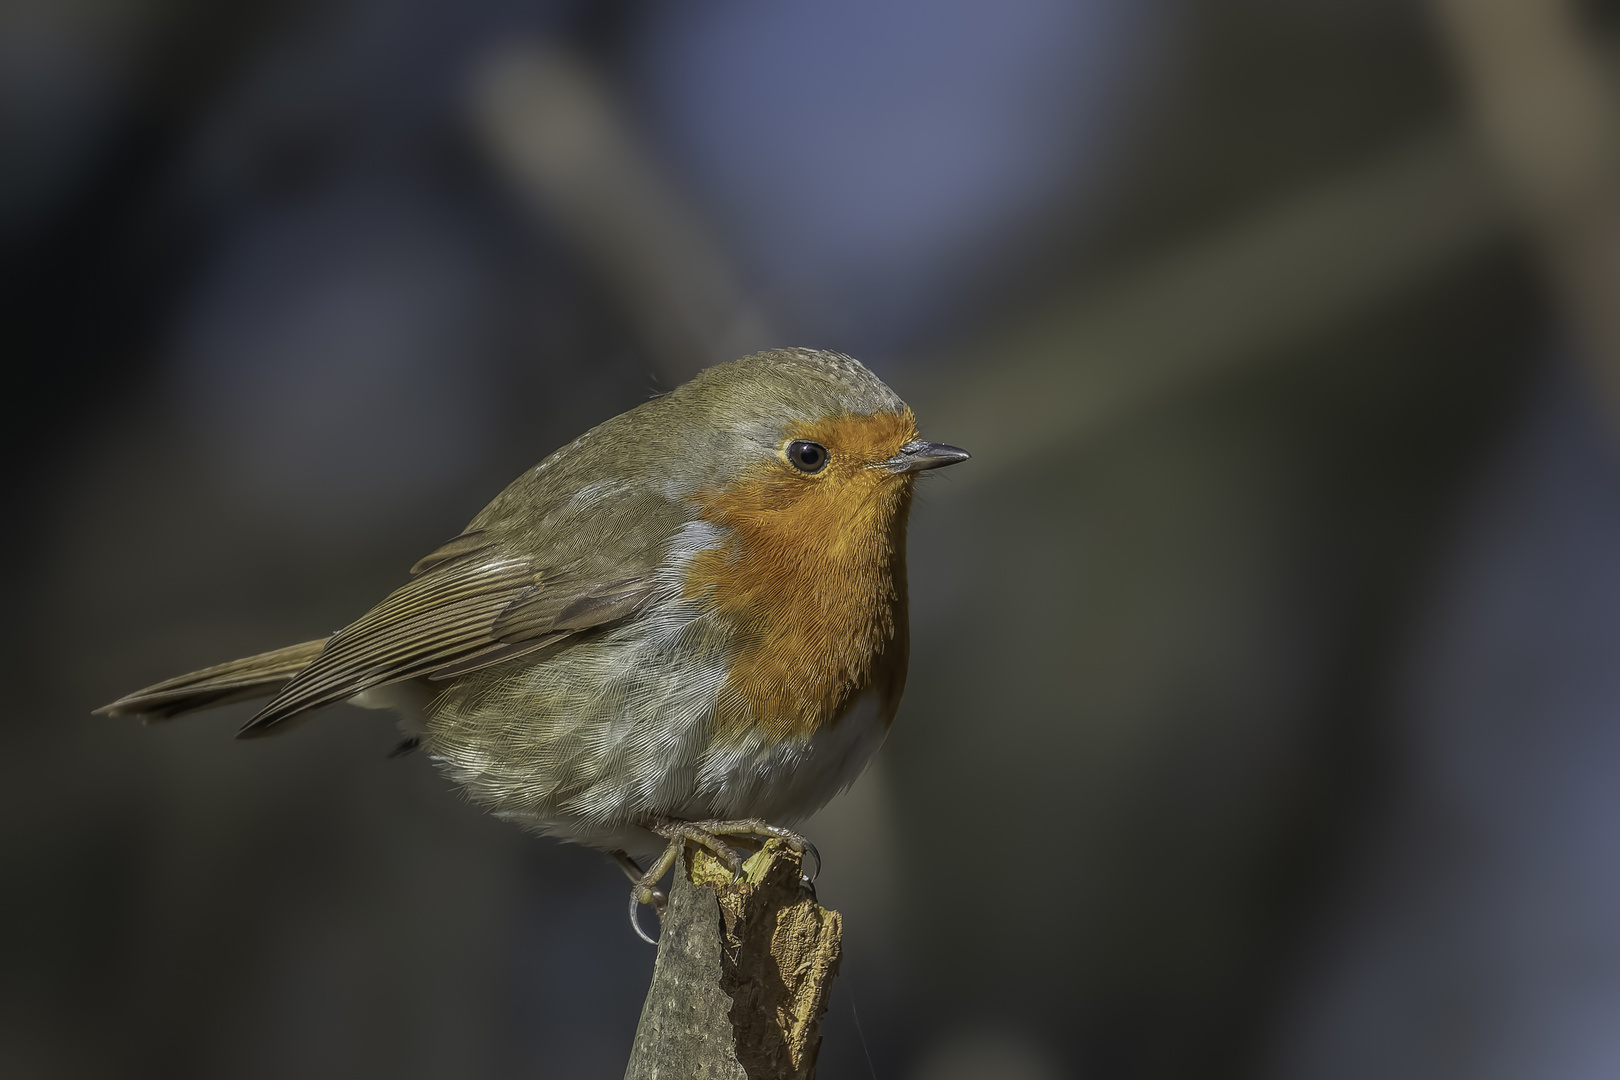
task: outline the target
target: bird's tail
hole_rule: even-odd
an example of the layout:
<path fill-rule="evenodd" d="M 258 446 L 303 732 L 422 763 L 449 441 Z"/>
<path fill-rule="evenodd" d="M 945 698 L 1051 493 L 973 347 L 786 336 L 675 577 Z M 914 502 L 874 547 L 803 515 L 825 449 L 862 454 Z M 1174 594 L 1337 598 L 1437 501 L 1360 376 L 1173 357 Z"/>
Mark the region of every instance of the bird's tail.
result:
<path fill-rule="evenodd" d="M 272 696 L 319 655 L 328 639 L 319 639 L 236 660 L 172 678 L 129 694 L 94 712 L 111 716 L 139 715 L 150 719 L 167 719 L 189 712 L 249 699 Z"/>

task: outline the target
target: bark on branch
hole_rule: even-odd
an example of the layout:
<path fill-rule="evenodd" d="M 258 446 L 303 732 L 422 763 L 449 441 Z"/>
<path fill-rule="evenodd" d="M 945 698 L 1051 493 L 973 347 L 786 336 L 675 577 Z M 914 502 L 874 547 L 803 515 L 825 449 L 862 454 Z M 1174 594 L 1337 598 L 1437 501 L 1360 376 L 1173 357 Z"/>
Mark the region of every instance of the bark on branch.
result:
<path fill-rule="evenodd" d="M 733 883 L 731 873 L 708 853 L 690 845 L 677 868 L 665 911 L 654 974 L 632 1049 L 625 1080 L 812 1080 L 820 1041 L 819 1019 L 824 1014 L 841 955 L 841 915 L 818 906 L 812 894 L 801 886 L 801 857 L 774 839 L 744 865 L 743 878 Z"/>

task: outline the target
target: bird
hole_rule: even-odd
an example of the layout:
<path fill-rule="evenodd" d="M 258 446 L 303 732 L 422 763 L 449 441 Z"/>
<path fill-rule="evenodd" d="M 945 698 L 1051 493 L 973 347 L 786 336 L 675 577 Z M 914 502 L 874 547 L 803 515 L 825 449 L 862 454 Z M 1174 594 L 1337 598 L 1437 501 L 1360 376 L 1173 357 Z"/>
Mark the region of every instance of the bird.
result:
<path fill-rule="evenodd" d="M 905 688 L 909 651 L 905 532 L 918 474 L 969 460 L 963 449 L 921 439 L 912 410 L 861 362 L 840 353 L 792 347 L 761 352 L 703 370 L 688 382 L 589 429 L 513 481 L 457 535 L 414 564 L 407 582 L 336 634 L 174 677 L 127 695 L 95 711 L 156 721 L 232 702 L 269 697 L 236 736 L 251 739 L 288 730 L 324 706 L 344 701 L 398 712 L 407 750 L 420 746 L 440 771 L 492 814 L 532 831 L 604 850 L 631 876 L 631 927 L 649 942 L 637 918 L 641 905 L 663 906 L 659 885 L 689 841 L 703 846 L 735 871 L 741 864 L 732 844 L 756 845 L 775 837 L 821 862 L 811 843 L 792 829 L 858 778 L 886 738 Z"/>

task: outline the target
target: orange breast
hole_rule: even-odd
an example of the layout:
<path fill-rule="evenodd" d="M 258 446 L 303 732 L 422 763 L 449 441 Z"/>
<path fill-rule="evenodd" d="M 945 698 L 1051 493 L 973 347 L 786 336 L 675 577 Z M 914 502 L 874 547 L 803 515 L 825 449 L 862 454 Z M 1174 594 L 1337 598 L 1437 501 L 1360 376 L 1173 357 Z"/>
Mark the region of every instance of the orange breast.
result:
<path fill-rule="evenodd" d="M 874 686 L 885 696 L 884 716 L 891 716 L 904 686 L 908 645 L 904 554 L 906 521 L 912 493 L 912 477 L 864 466 L 890 456 L 917 433 L 908 412 L 833 418 L 789 432 L 789 438 L 812 439 L 830 448 L 830 461 L 822 475 L 800 476 L 784 461 L 753 469 L 722 491 L 700 492 L 703 517 L 730 530 L 728 542 L 695 557 L 686 582 L 687 595 L 709 594 L 735 629 L 738 646 L 728 680 L 720 692 L 716 735 L 726 740 L 759 728 L 775 738 L 807 735 L 833 720 L 853 694 Z"/>

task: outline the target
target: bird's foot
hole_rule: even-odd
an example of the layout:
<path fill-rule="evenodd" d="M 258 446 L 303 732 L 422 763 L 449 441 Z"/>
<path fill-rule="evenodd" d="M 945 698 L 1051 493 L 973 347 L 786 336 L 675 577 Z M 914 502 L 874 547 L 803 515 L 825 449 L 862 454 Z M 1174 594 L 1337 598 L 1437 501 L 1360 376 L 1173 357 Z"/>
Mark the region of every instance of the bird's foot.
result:
<path fill-rule="evenodd" d="M 800 834 L 757 818 L 730 820 L 714 820 L 690 823 L 716 837 L 743 838 L 760 842 L 770 839 L 780 839 L 801 856 L 807 854 L 815 861 L 815 872 L 806 876 L 808 881 L 813 882 L 819 875 L 822 864 L 819 852 L 813 843 Z"/>
<path fill-rule="evenodd" d="M 649 869 L 642 872 L 638 863 L 621 851 L 611 853 L 633 881 L 629 912 L 633 929 L 639 937 L 651 944 L 657 943 L 643 931 L 639 923 L 639 908 L 646 903 L 661 912 L 667 896 L 656 886 L 674 866 L 686 844 L 692 841 L 707 850 L 733 873 L 735 881 L 743 876 L 743 859 L 721 837 L 758 842 L 774 838 L 782 840 L 798 854 L 809 853 L 815 860 L 817 876 L 821 867 L 821 859 L 815 846 L 801 835 L 758 819 L 714 820 L 694 822 L 662 819 L 646 824 L 648 829 L 668 841 L 665 850 Z M 814 876 L 807 876 L 805 882 L 813 887 Z"/>

